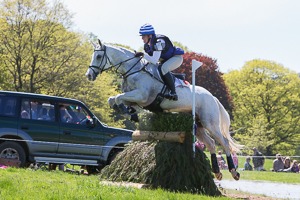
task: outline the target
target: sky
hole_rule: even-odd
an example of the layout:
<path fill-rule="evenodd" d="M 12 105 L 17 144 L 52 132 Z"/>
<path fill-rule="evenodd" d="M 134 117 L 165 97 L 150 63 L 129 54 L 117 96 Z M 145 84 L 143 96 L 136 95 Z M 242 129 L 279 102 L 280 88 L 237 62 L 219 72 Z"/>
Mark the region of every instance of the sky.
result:
<path fill-rule="evenodd" d="M 300 0 L 179 0 L 151 0 L 147 1 L 135 0 L 61 0 L 70 12 L 74 14 L 73 19 L 74 24 L 73 30 L 85 33 L 94 33 L 103 43 L 116 43 L 130 46 L 132 48 L 138 50 L 143 46 L 142 40 L 138 33 L 141 26 L 146 23 L 150 23 L 155 29 L 156 33 L 162 34 L 167 36 L 173 41 L 179 42 L 190 50 L 212 58 L 217 60 L 220 71 L 226 73 L 231 70 L 240 69 L 244 66 L 245 62 L 255 59 L 260 59 L 273 61 L 296 72 L 300 72 Z"/>

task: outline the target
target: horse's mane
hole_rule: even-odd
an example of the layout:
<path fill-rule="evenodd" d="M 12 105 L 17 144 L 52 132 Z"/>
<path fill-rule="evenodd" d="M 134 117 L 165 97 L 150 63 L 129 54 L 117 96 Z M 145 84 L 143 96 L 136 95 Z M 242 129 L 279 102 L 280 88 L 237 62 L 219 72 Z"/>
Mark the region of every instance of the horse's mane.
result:
<path fill-rule="evenodd" d="M 134 55 L 135 54 L 134 51 L 127 48 L 119 45 L 117 44 L 109 44 L 105 46 L 109 46 L 109 47 L 117 49 L 124 52 L 126 55 L 132 55 L 130 54 Z"/>
<path fill-rule="evenodd" d="M 130 57 L 132 56 L 133 58 L 135 53 L 133 50 L 126 48 L 128 47 L 121 46 L 117 44 L 104 44 L 109 47 L 117 50 L 122 52 L 126 55 Z M 143 58 L 141 60 L 142 65 L 147 65 L 145 64 L 149 62 Z M 149 66 L 154 67 L 156 66 L 152 64 L 151 64 L 147 66 L 151 67 Z"/>

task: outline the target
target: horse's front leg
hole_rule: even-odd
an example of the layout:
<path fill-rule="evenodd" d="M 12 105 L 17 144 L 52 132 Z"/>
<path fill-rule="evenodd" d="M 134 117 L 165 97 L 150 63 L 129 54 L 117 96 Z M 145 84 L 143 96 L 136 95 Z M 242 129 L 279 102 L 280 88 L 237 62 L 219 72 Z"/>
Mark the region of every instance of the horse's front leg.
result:
<path fill-rule="evenodd" d="M 148 92 L 143 90 L 137 89 L 131 91 L 122 93 L 115 96 L 115 103 L 118 105 L 125 104 L 123 105 L 138 104 L 142 104 L 146 103 L 149 97 L 148 94 Z"/>
<path fill-rule="evenodd" d="M 147 95 L 147 93 L 142 91 L 143 90 L 136 90 L 138 89 L 131 91 L 116 95 L 117 96 L 113 96 L 108 99 L 108 104 L 109 102 L 110 107 L 118 111 L 127 117 L 131 117 L 129 118 L 134 121 L 138 121 L 137 116 L 136 112 L 135 114 L 135 109 L 130 106 L 133 104 L 142 104 L 146 102 L 148 98 Z M 131 107 L 130 108 L 129 110 L 127 106 Z"/>

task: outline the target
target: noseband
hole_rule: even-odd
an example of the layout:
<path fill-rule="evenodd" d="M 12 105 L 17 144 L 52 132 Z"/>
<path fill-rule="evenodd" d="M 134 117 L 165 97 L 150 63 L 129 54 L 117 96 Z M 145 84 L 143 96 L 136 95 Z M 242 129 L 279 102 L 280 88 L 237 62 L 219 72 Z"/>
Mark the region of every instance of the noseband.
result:
<path fill-rule="evenodd" d="M 122 64 L 135 58 L 136 58 L 135 56 L 120 62 L 120 63 L 113 65 L 110 60 L 107 54 L 106 50 L 106 46 L 104 45 L 103 44 L 103 49 L 95 49 L 94 52 L 97 51 L 103 51 L 104 53 L 103 55 L 100 63 L 99 66 L 97 66 L 93 65 L 88 67 L 92 70 L 96 77 L 104 71 L 109 69 L 113 67 L 117 67 L 116 68 L 115 70 L 118 74 L 118 70 Z M 133 68 L 142 58 L 139 58 L 139 59 L 129 70 L 124 73 L 119 73 L 120 74 L 125 78 L 129 76 L 142 70 L 144 67 L 141 69 L 135 72 L 128 74 Z M 107 62 L 109 62 L 110 66 L 109 68 L 105 69 L 105 64 L 106 66 Z M 99 70 L 98 72 L 93 68 L 97 68 Z M 104 60 L 105 57 L 105 62 Z"/>

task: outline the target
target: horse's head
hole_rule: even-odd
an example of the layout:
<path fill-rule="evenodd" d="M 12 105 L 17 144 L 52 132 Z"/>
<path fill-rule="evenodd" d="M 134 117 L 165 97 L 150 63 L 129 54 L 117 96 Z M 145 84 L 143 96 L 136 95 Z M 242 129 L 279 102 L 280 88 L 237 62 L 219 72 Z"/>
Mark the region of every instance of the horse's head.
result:
<path fill-rule="evenodd" d="M 109 57 L 107 55 L 106 50 L 106 46 L 102 44 L 100 40 L 98 40 L 98 44 L 96 44 L 92 43 L 94 47 L 94 51 L 92 55 L 92 59 L 89 67 L 85 75 L 90 81 L 94 81 L 98 75 L 102 73 L 103 71 L 107 69 L 111 66 L 110 63 Z"/>

